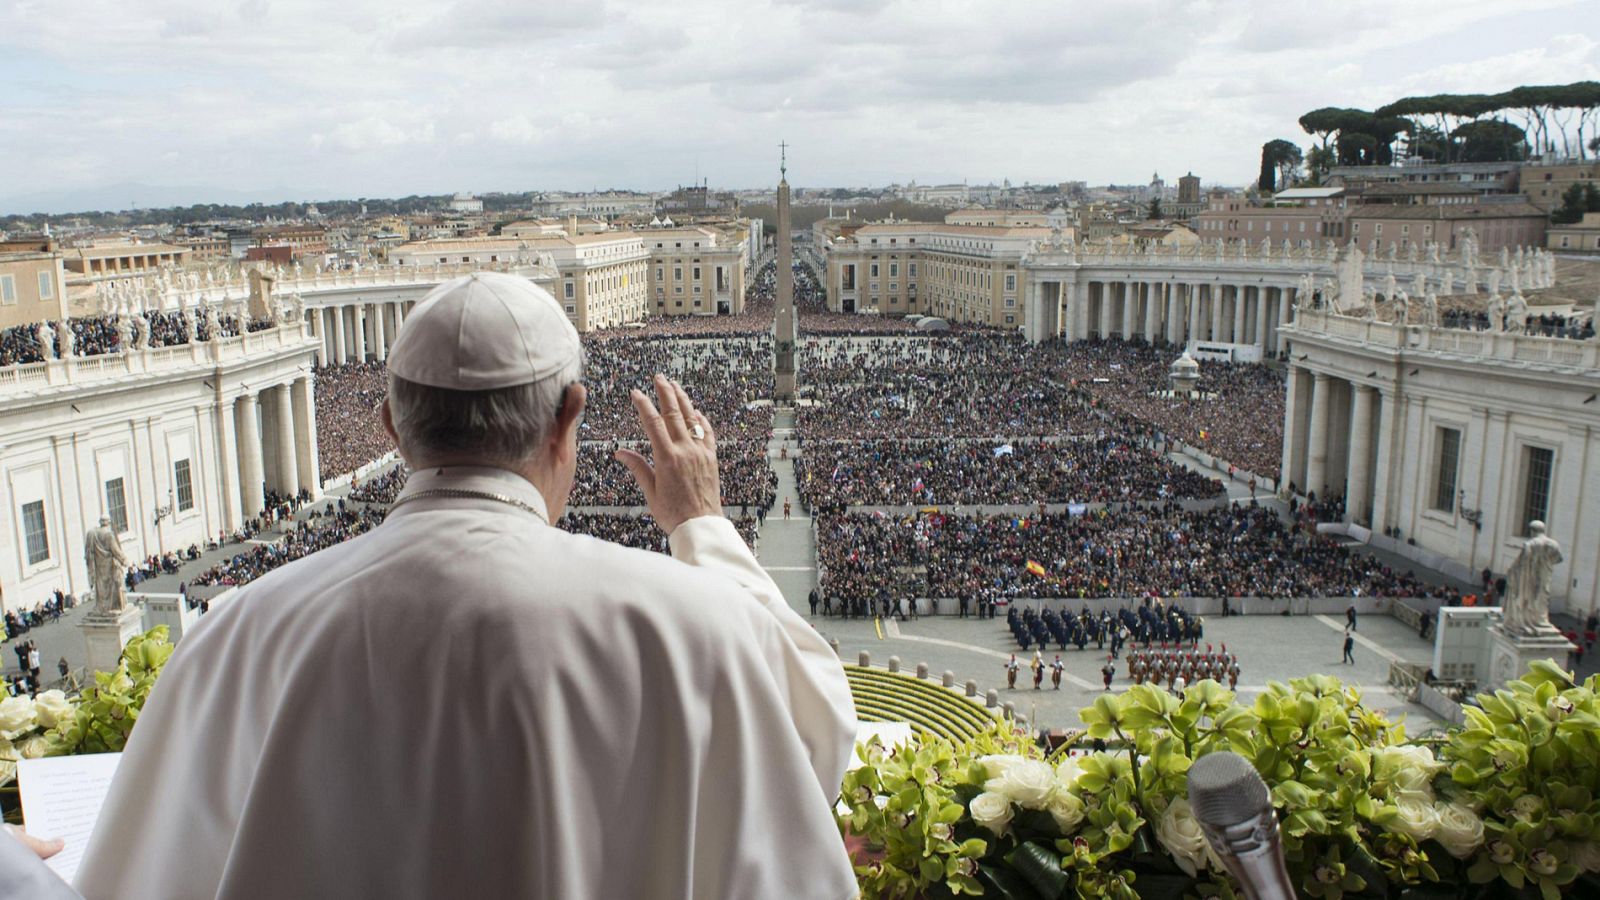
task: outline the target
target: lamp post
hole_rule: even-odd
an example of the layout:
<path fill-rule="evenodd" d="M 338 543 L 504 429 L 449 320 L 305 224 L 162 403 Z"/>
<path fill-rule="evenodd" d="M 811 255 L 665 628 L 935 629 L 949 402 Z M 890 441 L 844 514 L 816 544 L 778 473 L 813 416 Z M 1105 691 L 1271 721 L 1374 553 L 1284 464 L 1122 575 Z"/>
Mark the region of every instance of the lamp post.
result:
<path fill-rule="evenodd" d="M 153 524 L 157 532 L 158 542 L 158 554 L 164 557 L 164 532 L 162 526 L 162 521 L 172 517 L 174 513 L 174 504 L 173 493 L 170 488 L 167 492 L 168 503 L 164 506 L 157 506 L 154 511 Z"/>

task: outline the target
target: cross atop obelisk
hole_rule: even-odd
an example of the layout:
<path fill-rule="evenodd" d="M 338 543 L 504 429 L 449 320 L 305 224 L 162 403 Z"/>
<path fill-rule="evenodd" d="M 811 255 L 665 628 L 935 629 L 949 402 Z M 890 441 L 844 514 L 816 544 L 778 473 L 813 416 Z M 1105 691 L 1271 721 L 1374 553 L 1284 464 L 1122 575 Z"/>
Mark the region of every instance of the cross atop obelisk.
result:
<path fill-rule="evenodd" d="M 780 144 L 780 180 L 777 190 L 777 237 L 775 323 L 776 358 L 775 363 L 775 403 L 781 405 L 794 403 L 796 390 L 795 350 L 797 325 L 793 296 L 793 273 L 790 200 L 790 190 L 786 180 L 786 142 Z"/>

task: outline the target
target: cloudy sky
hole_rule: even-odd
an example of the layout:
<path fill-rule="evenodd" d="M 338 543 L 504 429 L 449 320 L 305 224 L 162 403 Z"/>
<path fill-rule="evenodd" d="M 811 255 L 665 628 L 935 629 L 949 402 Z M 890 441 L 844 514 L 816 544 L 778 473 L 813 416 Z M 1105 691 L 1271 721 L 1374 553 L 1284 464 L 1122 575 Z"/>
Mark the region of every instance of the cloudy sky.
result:
<path fill-rule="evenodd" d="M 1294 119 L 1315 106 L 1374 106 L 1407 94 L 1499 90 L 1518 85 L 1600 78 L 1600 23 L 1589 0 L 1352 0 L 1290 4 L 1260 0 L 1054 0 L 994 3 L 971 0 L 678 0 L 646 3 L 617 0 L 0 0 L 0 214 L 93 197 L 113 208 L 190 200 L 297 199 L 528 189 L 668 188 L 703 177 L 716 187 L 756 187 L 774 181 L 779 139 L 791 143 L 791 182 L 807 186 L 998 180 L 1127 182 L 1194 171 L 1208 183 L 1241 184 L 1253 179 L 1262 142 L 1281 136 L 1307 144 Z"/>

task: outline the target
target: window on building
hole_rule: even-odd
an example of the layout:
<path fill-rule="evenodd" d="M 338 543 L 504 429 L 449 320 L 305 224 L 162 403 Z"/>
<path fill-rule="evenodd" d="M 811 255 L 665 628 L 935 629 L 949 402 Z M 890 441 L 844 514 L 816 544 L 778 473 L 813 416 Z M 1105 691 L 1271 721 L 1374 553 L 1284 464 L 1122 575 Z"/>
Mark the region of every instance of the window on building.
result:
<path fill-rule="evenodd" d="M 575 295 L 575 286 L 573 282 L 569 281 L 564 284 L 564 293 L 566 299 L 574 299 Z"/>
<path fill-rule="evenodd" d="M 917 277 L 917 263 L 910 263 L 908 266 L 908 277 L 913 278 Z"/>
<path fill-rule="evenodd" d="M 180 459 L 174 463 L 174 482 L 176 490 L 176 496 L 177 510 L 181 512 L 193 509 L 194 503 L 192 487 L 191 464 L 190 459 Z"/>
<path fill-rule="evenodd" d="M 16 293 L 14 276 L 9 274 L 0 274 L 0 303 L 7 305 L 11 305 L 16 303 Z"/>
<path fill-rule="evenodd" d="M 694 281 L 699 281 L 701 278 L 701 271 L 700 267 L 696 266 L 692 268 L 692 277 Z"/>
<path fill-rule="evenodd" d="M 1526 449 L 1526 478 L 1524 492 L 1523 514 L 1517 528 L 1518 533 L 1527 537 L 1530 533 L 1527 527 L 1529 523 L 1535 520 L 1548 523 L 1550 491 L 1553 469 L 1554 451 L 1548 448 L 1530 447 Z"/>
<path fill-rule="evenodd" d="M 54 287 L 53 273 L 46 271 L 42 271 L 38 273 L 39 297 L 41 301 L 45 301 L 53 299 Z"/>
<path fill-rule="evenodd" d="M 50 555 L 43 500 L 23 503 L 21 508 L 28 565 L 37 564 L 48 560 Z"/>
<path fill-rule="evenodd" d="M 891 262 L 889 266 L 889 273 L 890 277 L 898 277 L 898 263 Z"/>
<path fill-rule="evenodd" d="M 128 524 L 124 481 L 121 477 L 105 481 L 106 514 L 109 519 L 114 530 L 119 533 L 128 532 Z"/>
<path fill-rule="evenodd" d="M 1436 432 L 1436 440 L 1438 451 L 1436 463 L 1435 495 L 1433 508 L 1446 513 L 1454 513 L 1456 503 L 1460 445 L 1460 430 L 1452 428 L 1439 427 Z"/>
<path fill-rule="evenodd" d="M 682 280 L 682 267 L 674 267 L 674 272 L 673 279 L 676 281 Z"/>
<path fill-rule="evenodd" d="M 1016 290 L 1016 276 L 1013 274 L 1007 274 L 1005 277 L 1005 291 L 1010 292 Z"/>

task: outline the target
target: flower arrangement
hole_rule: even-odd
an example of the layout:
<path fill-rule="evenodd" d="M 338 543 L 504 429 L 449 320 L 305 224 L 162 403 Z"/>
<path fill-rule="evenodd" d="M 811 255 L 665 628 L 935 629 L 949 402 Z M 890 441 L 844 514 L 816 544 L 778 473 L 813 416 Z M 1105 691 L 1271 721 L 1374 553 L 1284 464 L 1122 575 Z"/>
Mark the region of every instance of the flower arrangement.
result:
<path fill-rule="evenodd" d="M 1581 685 L 1551 663 L 1469 708 L 1467 726 L 1442 737 L 1408 741 L 1403 726 L 1362 705 L 1360 691 L 1326 675 L 1274 684 L 1247 707 L 1215 681 L 1202 681 L 1177 696 L 1148 684 L 1101 696 L 1080 714 L 1090 739 L 1109 749 L 1047 759 L 1033 743 L 1001 726 L 959 746 L 930 736 L 911 746 L 887 749 L 875 741 L 857 748 L 863 765 L 845 777 L 841 825 L 868 849 L 856 868 L 863 897 L 904 898 L 980 894 L 1005 898 L 1234 898 L 1242 895 L 1209 848 L 1187 802 L 1186 772 L 1194 758 L 1225 749 L 1249 758 L 1268 784 L 1279 815 L 1288 866 L 1302 896 L 1321 898 L 1508 898 L 1600 895 L 1600 704 L 1595 677 Z"/>
<path fill-rule="evenodd" d="M 0 809 L 8 820 L 18 815 L 13 782 L 20 759 L 121 751 L 155 682 L 174 649 L 165 626 L 159 626 L 130 640 L 123 650 L 116 670 L 96 673 L 94 684 L 70 699 L 60 689 L 41 692 L 36 698 L 8 697 L 0 701 Z"/>

